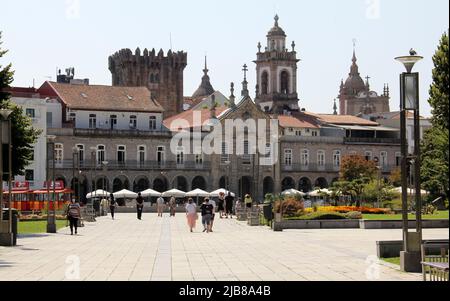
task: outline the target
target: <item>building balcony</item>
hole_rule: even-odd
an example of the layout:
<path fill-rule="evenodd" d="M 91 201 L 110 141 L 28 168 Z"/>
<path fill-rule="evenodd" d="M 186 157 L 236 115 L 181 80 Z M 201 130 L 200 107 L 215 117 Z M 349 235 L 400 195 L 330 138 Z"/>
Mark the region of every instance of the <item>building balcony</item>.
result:
<path fill-rule="evenodd" d="M 112 161 L 108 160 L 108 164 L 104 167 L 102 164 L 96 163 L 92 164 L 90 160 L 81 161 L 79 167 L 75 167 L 75 169 L 86 170 L 120 170 L 124 171 L 129 170 L 148 170 L 146 171 L 156 170 L 160 171 L 167 170 L 210 170 L 212 163 L 204 161 L 203 163 L 199 163 L 194 161 L 186 161 L 183 163 L 179 163 L 175 161 L 167 161 L 163 162 L 153 161 L 145 161 L 141 162 L 136 160 L 128 160 L 123 162 L 119 161 Z M 73 169 L 74 167 L 73 160 L 62 160 L 64 161 L 55 164 L 56 169 Z"/>
<path fill-rule="evenodd" d="M 135 129 L 125 130 L 98 129 L 58 128 L 52 128 L 47 130 L 48 135 L 63 136 L 68 136 L 91 137 L 96 137 L 123 138 L 138 137 L 142 138 L 149 137 L 171 137 L 171 132 L 158 130 L 152 131 L 144 131 Z"/>
<path fill-rule="evenodd" d="M 338 166 L 334 166 L 333 164 L 329 164 L 319 165 L 316 163 L 310 163 L 306 165 L 305 164 L 297 163 L 293 163 L 289 165 L 287 164 L 282 164 L 282 171 L 289 172 L 339 172 L 340 167 Z"/>
<path fill-rule="evenodd" d="M 344 137 L 344 143 L 347 144 L 381 144 L 400 145 L 401 143 L 401 139 L 397 138 L 369 138 L 349 137 Z"/>

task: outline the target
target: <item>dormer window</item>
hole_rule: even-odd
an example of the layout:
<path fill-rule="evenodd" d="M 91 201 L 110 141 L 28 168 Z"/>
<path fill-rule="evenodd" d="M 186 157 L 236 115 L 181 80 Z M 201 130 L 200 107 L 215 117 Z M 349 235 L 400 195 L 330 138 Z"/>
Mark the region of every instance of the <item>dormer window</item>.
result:
<path fill-rule="evenodd" d="M 83 93 L 81 93 L 81 96 L 86 99 L 87 98 L 88 98 L 87 94 Z"/>
<path fill-rule="evenodd" d="M 129 101 L 134 100 L 132 96 L 128 95 L 127 96 L 128 100 L 131 100 Z"/>

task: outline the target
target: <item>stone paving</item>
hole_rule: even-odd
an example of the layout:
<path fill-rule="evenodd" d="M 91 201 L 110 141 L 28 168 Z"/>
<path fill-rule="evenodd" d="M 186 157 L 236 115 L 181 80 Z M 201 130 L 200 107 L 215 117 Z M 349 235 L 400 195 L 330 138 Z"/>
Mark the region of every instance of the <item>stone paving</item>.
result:
<path fill-rule="evenodd" d="M 111 280 L 162 281 L 166 280 L 189 281 L 291 281 L 326 280 L 341 281 L 392 280 L 421 281 L 421 275 L 401 273 L 396 266 L 372 260 L 376 254 L 375 240 L 401 240 L 401 230 L 362 230 L 358 229 L 320 230 L 286 230 L 282 232 L 273 232 L 267 227 L 250 227 L 233 219 L 216 219 L 213 233 L 202 233 L 199 225 L 193 234 L 188 231 L 184 213 L 171 218 L 167 214 L 161 219 L 155 214 L 144 214 L 142 221 L 137 220 L 134 214 L 118 214 L 114 221 L 107 217 L 98 218 L 96 223 L 86 223 L 86 227 L 79 229 L 79 236 L 70 236 L 68 228 L 61 229 L 58 234 L 45 234 L 20 237 L 16 248 L 0 247 L 0 280 Z M 448 229 L 424 229 L 424 239 L 444 239 L 449 237 Z M 79 278 L 71 267 L 79 260 Z"/>

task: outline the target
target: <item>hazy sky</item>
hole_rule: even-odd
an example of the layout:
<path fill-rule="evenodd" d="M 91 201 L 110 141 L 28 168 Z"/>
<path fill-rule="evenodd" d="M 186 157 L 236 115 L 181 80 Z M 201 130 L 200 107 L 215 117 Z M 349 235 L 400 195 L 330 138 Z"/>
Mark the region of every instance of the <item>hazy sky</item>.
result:
<path fill-rule="evenodd" d="M 243 77 L 241 69 L 244 62 L 250 66 L 249 81 L 253 98 L 255 83 L 255 66 L 252 62 L 256 57 L 258 40 L 265 46 L 267 32 L 273 25 L 275 12 L 280 16 L 280 25 L 287 33 L 288 45 L 295 40 L 300 61 L 298 68 L 298 88 L 301 106 L 310 111 L 328 113 L 332 112 L 333 99 L 338 95 L 340 80 L 348 76 L 352 53 L 352 40 L 357 39 L 357 56 L 362 78 L 369 75 L 372 89 L 381 93 L 385 82 L 391 86 L 391 110 L 398 110 L 399 81 L 398 74 L 404 70 L 402 65 L 394 61 L 394 57 L 407 54 L 411 46 L 426 58 L 414 69 L 421 73 L 421 114 L 429 116 L 428 91 L 431 82 L 432 58 L 442 33 L 449 29 L 449 0 L 320 0 L 312 1 L 284 0 L 173 0 L 169 1 L 109 0 L 43 0 L 39 1 L 23 0 L 1 0 L 0 5 L 0 29 L 3 33 L 3 47 L 11 50 L 0 62 L 2 66 L 11 61 L 15 70 L 14 86 L 31 86 L 34 78 L 37 87 L 50 77 L 55 81 L 57 68 L 76 67 L 76 78 L 90 78 L 92 84 L 111 84 L 111 76 L 108 67 L 108 56 L 122 48 L 142 48 L 169 50 L 171 35 L 173 50 L 183 50 L 188 52 L 188 64 L 184 74 L 185 81 L 184 95 L 190 96 L 200 84 L 205 53 L 207 53 L 212 85 L 216 89 L 229 96 L 229 85 L 233 80 L 239 88 Z"/>

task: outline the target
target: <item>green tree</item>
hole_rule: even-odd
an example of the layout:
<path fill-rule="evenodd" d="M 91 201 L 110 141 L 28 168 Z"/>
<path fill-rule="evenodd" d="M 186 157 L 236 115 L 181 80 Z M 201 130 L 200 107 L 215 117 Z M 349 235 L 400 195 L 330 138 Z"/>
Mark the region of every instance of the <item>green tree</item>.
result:
<path fill-rule="evenodd" d="M 378 170 L 374 161 L 370 161 L 366 160 L 364 156 L 358 155 L 349 155 L 343 157 L 342 162 L 340 169 L 340 176 L 341 180 L 350 181 L 350 182 L 358 179 L 365 178 L 373 179 L 376 178 Z"/>
<path fill-rule="evenodd" d="M 401 185 L 401 169 L 402 168 L 398 167 L 394 169 L 390 172 L 389 179 L 390 184 L 396 187 L 400 187 Z"/>
<path fill-rule="evenodd" d="M 444 33 L 440 41 L 438 48 L 433 57 L 434 67 L 432 74 L 433 82 L 429 90 L 430 98 L 428 100 L 432 108 L 433 120 L 433 126 L 439 126 L 440 128 L 449 130 L 449 86 L 450 88 L 449 79 L 449 41 L 448 34 Z"/>
<path fill-rule="evenodd" d="M 446 195 L 447 199 L 449 198 L 449 176 L 448 174 L 449 168 L 448 164 L 449 160 L 449 126 L 448 122 L 449 118 L 449 63 L 448 59 L 449 55 L 449 43 L 448 34 L 444 33 L 433 58 L 434 65 L 433 74 L 433 82 L 430 88 L 430 95 L 429 102 L 432 108 L 433 117 L 432 118 L 432 128 L 425 133 L 424 138 L 421 144 L 421 179 L 423 187 L 430 192 L 430 199 L 434 199 L 442 195 Z"/>
<path fill-rule="evenodd" d="M 421 148 L 422 153 L 421 160 L 421 179 L 423 188 L 430 192 L 430 199 L 432 200 L 442 195 L 446 195 L 448 200 L 449 194 L 449 177 L 448 173 L 449 169 L 449 131 L 434 126 L 425 133 Z"/>
<path fill-rule="evenodd" d="M 375 204 L 378 200 L 382 204 L 387 201 L 391 201 L 395 197 L 395 193 L 392 186 L 384 181 L 373 180 L 363 186 L 362 196 L 364 200 L 370 203 Z"/>
<path fill-rule="evenodd" d="M 14 72 L 10 63 L 4 67 L 0 66 L 0 109 L 10 109 L 12 112 L 10 117 L 12 126 L 11 130 L 12 138 L 12 171 L 13 175 L 24 175 L 24 169 L 29 163 L 33 151 L 32 146 L 37 140 L 41 132 L 41 131 L 33 129 L 31 119 L 23 114 L 23 109 L 10 101 L 10 95 L 7 91 L 13 81 Z M 0 31 L 0 59 L 9 51 L 1 49 L 2 42 L 1 39 L 2 35 Z M 4 160 L 5 163 L 8 162 Z"/>

